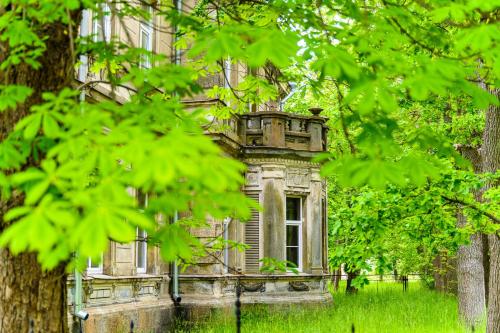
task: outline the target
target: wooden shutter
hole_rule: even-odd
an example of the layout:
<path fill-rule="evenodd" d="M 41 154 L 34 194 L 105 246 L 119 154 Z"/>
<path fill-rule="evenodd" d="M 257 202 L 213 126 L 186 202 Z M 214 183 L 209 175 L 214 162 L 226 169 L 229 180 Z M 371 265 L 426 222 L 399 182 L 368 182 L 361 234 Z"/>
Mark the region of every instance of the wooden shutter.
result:
<path fill-rule="evenodd" d="M 245 224 L 245 244 L 251 246 L 245 252 L 245 269 L 246 273 L 259 273 L 259 211 L 254 209 L 253 209 L 251 213 L 251 217 Z M 259 202 L 259 192 L 247 192 L 246 195 L 251 198 Z"/>

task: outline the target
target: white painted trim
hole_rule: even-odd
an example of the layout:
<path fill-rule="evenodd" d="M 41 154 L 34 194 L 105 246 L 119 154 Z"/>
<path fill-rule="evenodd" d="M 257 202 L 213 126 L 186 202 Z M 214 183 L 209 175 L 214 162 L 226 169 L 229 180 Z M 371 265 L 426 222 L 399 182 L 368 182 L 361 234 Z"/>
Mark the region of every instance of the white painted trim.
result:
<path fill-rule="evenodd" d="M 136 250 L 135 261 L 136 272 L 139 274 L 145 274 L 147 271 L 147 265 L 148 261 L 147 254 L 147 244 L 146 240 L 140 240 L 138 239 L 139 235 L 139 228 L 136 228 L 136 233 L 137 237 L 135 249 Z M 142 251 L 142 255 L 144 259 L 144 267 L 139 267 L 138 258 L 139 260 L 139 251 Z M 147 233 L 148 232 L 144 231 L 144 238 L 147 238 Z"/>
<path fill-rule="evenodd" d="M 223 226 L 224 230 L 223 234 L 225 243 L 223 253 L 224 266 L 223 269 L 225 274 L 229 274 L 229 249 L 227 243 L 229 239 L 229 223 L 230 225 L 232 218 L 228 217 L 223 220 Z"/>
<path fill-rule="evenodd" d="M 286 257 L 286 251 L 287 247 L 286 240 L 286 227 L 289 225 L 298 226 L 298 264 L 297 270 L 302 273 L 303 267 L 303 218 L 304 220 L 303 213 L 303 198 L 299 196 L 294 196 L 286 195 L 285 198 L 285 258 L 288 260 Z M 287 198 L 299 198 L 299 212 L 300 220 L 286 220 L 286 204 Z"/>
<path fill-rule="evenodd" d="M 101 256 L 100 261 L 98 267 L 92 267 L 92 260 L 89 256 L 87 259 L 87 266 L 86 271 L 87 275 L 90 275 L 103 274 L 103 255 L 101 252 Z"/>
<path fill-rule="evenodd" d="M 108 4 L 104 3 L 100 5 L 102 13 L 109 13 L 104 15 L 102 20 L 104 24 L 104 27 L 99 27 L 101 23 L 101 19 L 99 18 L 100 17 L 96 18 L 93 17 L 92 22 L 92 31 L 94 43 L 99 41 L 99 35 L 98 31 L 99 29 L 103 29 L 103 33 L 104 39 L 108 43 L 111 39 L 111 10 Z M 96 14 L 95 12 L 94 15 Z"/>
<path fill-rule="evenodd" d="M 137 226 L 136 231 L 136 235 L 137 239 L 135 243 L 135 261 L 136 273 L 141 274 L 145 274 L 147 271 L 148 259 L 147 255 L 148 251 L 147 242 L 147 233 L 144 229 L 144 240 L 139 240 L 139 232 L 140 230 Z M 138 259 L 139 257 L 139 251 L 142 251 L 142 255 L 144 259 L 144 267 L 139 267 Z M 144 199 L 144 203 L 145 209 L 148 205 L 148 195 L 146 192 Z M 138 191 L 137 190 L 136 193 L 136 197 L 138 193 Z"/>
<path fill-rule="evenodd" d="M 139 46 L 147 51 L 152 52 L 153 48 L 152 49 L 153 41 L 153 25 L 154 21 L 152 7 L 148 5 L 148 10 L 151 14 L 151 20 L 147 22 L 141 21 L 140 25 L 139 34 Z M 145 68 L 152 68 L 151 58 L 147 58 L 140 61 L 140 67 Z M 143 43 L 143 32 L 147 34 L 147 38 L 146 43 Z"/>

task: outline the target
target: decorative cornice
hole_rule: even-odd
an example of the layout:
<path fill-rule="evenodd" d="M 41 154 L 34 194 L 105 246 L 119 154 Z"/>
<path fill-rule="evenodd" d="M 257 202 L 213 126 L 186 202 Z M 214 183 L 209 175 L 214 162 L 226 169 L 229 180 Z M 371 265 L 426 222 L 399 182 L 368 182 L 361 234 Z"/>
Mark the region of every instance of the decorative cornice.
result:
<path fill-rule="evenodd" d="M 300 160 L 285 158 L 270 157 L 268 158 L 243 158 L 243 162 L 249 165 L 275 164 L 283 164 L 287 166 L 296 166 L 312 168 L 312 167 L 316 168 L 320 168 L 321 164 L 305 160 Z"/>

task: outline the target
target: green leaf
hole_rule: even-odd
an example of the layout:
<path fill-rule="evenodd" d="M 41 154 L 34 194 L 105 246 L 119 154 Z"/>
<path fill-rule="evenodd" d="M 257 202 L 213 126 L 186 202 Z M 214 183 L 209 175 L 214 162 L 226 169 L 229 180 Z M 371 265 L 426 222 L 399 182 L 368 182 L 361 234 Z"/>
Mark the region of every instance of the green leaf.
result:
<path fill-rule="evenodd" d="M 25 204 L 30 205 L 34 204 L 39 201 L 41 197 L 45 194 L 50 185 L 50 181 L 47 179 L 39 182 L 29 188 L 28 189 L 26 195 Z"/>
<path fill-rule="evenodd" d="M 34 139 L 40 129 L 42 117 L 42 114 L 38 113 L 35 113 L 35 114 L 28 116 L 29 120 L 26 125 L 24 131 L 24 138 L 28 140 L 30 140 Z"/>
<path fill-rule="evenodd" d="M 54 138 L 58 136 L 59 134 L 59 127 L 56 120 L 48 113 L 44 115 L 43 120 L 43 130 L 45 135 L 50 138 Z"/>
<path fill-rule="evenodd" d="M 22 103 L 31 95 L 33 90 L 29 87 L 18 85 L 10 85 L 6 86 L 0 85 L 0 112 L 4 111 L 10 108 L 13 109 L 18 105 L 16 104 Z"/>
<path fill-rule="evenodd" d="M 16 173 L 15 174 L 11 176 L 12 183 L 16 185 L 20 185 L 31 181 L 38 180 L 45 178 L 45 173 L 38 169 L 34 168 L 30 168 L 25 171 Z"/>
<path fill-rule="evenodd" d="M 32 211 L 33 209 L 32 207 L 22 206 L 18 207 L 15 207 L 9 210 L 4 216 L 4 220 L 7 221 L 11 221 L 16 219 L 22 216 L 26 215 Z"/>

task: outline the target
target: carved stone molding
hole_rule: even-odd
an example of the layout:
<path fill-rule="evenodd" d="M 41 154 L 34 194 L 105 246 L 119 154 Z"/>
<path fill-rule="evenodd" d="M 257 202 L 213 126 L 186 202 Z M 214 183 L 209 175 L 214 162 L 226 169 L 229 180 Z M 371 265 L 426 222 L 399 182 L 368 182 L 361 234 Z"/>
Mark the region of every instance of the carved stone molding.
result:
<path fill-rule="evenodd" d="M 117 284 L 113 282 L 111 285 L 111 294 L 113 299 L 117 299 L 116 292 Z"/>
<path fill-rule="evenodd" d="M 265 287 L 265 282 L 260 282 L 262 283 L 245 283 L 247 284 L 241 283 L 241 287 L 243 288 L 243 291 L 250 292 L 257 292 L 257 291 L 261 292 L 265 292 L 266 288 Z"/>
<path fill-rule="evenodd" d="M 259 172 L 254 170 L 248 170 L 246 174 L 246 186 L 259 186 Z"/>
<path fill-rule="evenodd" d="M 314 167 L 318 168 L 322 165 L 319 163 L 308 161 L 291 159 L 287 158 L 247 158 L 243 160 L 246 164 L 253 165 L 277 164 L 289 166 L 306 167 Z"/>
<path fill-rule="evenodd" d="M 302 282 L 294 282 L 290 281 L 288 290 L 291 291 L 309 291 L 310 289 L 308 285 L 306 283 Z"/>
<path fill-rule="evenodd" d="M 132 282 L 132 285 L 133 297 L 138 297 L 141 289 L 141 285 L 139 281 L 136 280 Z"/>
<path fill-rule="evenodd" d="M 300 168 L 289 168 L 288 170 L 287 168 L 286 179 L 286 184 L 288 187 L 292 187 L 309 188 L 310 184 L 311 176 L 309 170 Z"/>
<path fill-rule="evenodd" d="M 89 301 L 93 292 L 92 280 L 90 280 L 83 284 L 83 302 L 86 303 Z"/>
<path fill-rule="evenodd" d="M 154 294 L 155 296 L 159 296 L 160 295 L 161 287 L 161 283 L 160 281 L 156 281 L 154 285 Z"/>

